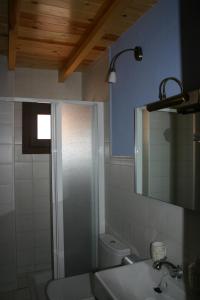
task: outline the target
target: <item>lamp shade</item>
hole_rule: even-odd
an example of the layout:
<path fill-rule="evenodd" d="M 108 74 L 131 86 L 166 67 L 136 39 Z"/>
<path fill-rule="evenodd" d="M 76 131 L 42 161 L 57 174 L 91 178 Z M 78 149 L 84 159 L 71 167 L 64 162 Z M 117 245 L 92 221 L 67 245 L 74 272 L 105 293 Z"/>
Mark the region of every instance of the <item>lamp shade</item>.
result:
<path fill-rule="evenodd" d="M 117 80 L 116 73 L 115 71 L 111 71 L 109 74 L 108 78 L 108 82 L 111 83 L 116 83 Z"/>

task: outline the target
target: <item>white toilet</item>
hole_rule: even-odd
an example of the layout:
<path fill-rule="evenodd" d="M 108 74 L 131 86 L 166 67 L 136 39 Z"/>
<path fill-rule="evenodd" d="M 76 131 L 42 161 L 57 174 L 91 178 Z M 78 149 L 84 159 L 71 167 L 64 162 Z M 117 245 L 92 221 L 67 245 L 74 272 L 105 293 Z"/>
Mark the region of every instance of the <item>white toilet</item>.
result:
<path fill-rule="evenodd" d="M 47 295 L 50 300 L 95 300 L 92 290 L 91 281 L 91 274 L 86 273 L 86 274 L 79 275 L 58 280 L 51 281 L 47 287 Z M 99 240 L 99 268 L 103 269 L 116 266 L 121 264 L 122 259 L 126 256 L 130 254 L 130 249 L 125 245 L 116 239 L 116 238 L 109 234 L 101 234 Z"/>
<path fill-rule="evenodd" d="M 116 238 L 109 234 L 101 234 L 99 240 L 99 268 L 102 269 L 119 265 L 121 265 L 122 260 L 125 256 L 130 255 L 131 251 L 128 247 L 116 239 Z"/>

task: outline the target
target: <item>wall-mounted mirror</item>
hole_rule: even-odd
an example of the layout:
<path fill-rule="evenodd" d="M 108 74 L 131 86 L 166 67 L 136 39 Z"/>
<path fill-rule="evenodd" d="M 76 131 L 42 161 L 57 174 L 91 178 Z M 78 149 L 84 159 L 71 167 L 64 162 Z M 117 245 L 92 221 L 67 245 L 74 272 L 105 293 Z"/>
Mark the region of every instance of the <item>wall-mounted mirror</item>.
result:
<path fill-rule="evenodd" d="M 200 211 L 200 113 L 184 115 L 178 113 L 173 109 L 168 109 L 152 112 L 148 112 L 145 107 L 140 107 L 135 110 L 135 163 L 136 183 L 135 185 L 136 193 L 187 208 Z"/>

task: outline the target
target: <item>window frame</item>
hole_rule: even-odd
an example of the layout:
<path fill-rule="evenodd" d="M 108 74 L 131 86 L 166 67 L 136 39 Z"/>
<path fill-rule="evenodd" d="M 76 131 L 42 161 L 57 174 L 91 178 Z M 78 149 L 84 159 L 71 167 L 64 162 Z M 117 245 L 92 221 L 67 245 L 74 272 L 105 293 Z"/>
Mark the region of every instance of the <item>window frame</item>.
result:
<path fill-rule="evenodd" d="M 22 153 L 25 154 L 50 154 L 51 152 L 51 139 L 37 139 L 37 115 L 40 114 L 44 114 L 51 115 L 51 104 L 43 103 L 42 103 L 23 102 L 22 107 Z"/>

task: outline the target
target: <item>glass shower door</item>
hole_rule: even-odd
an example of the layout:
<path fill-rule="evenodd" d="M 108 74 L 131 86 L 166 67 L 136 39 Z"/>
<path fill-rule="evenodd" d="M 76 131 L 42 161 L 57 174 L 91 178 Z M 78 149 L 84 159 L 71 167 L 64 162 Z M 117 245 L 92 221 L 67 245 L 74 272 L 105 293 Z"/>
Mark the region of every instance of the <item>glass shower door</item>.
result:
<path fill-rule="evenodd" d="M 95 105 L 63 104 L 61 110 L 61 136 L 62 176 L 63 202 L 63 217 L 64 239 L 64 250 L 65 272 L 65 276 L 70 276 L 90 272 L 95 269 L 97 258 L 98 224 L 98 193 L 96 193 L 97 183 L 97 161 L 96 157 L 97 151 L 96 143 L 97 137 L 97 127 L 95 115 Z"/>

